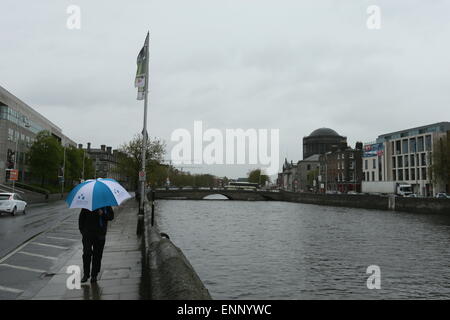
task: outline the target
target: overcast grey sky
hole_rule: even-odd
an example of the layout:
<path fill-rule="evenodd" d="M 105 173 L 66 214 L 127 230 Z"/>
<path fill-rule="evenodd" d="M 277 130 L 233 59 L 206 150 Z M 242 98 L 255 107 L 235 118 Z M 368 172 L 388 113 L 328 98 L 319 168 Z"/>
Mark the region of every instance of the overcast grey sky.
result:
<path fill-rule="evenodd" d="M 3 0 L 0 24 L 0 84 L 62 128 L 64 133 L 79 143 L 92 142 L 94 146 L 105 144 L 117 147 L 142 130 L 143 102 L 137 100 L 134 85 L 137 55 L 143 44 L 146 32 L 150 30 L 150 73 L 149 134 L 167 140 L 170 155 L 170 133 L 177 128 L 193 129 L 193 120 L 202 120 L 206 128 L 280 128 L 280 165 L 285 156 L 295 161 L 302 159 L 301 138 L 318 127 L 329 127 L 346 136 L 352 145 L 357 141 L 373 141 L 379 134 L 441 121 L 449 121 L 450 47 L 450 1 L 387 0 L 309 1 L 218 0 L 98 1 L 77 0 L 65 1 L 29 1 Z M 210 172 L 218 175 L 245 176 L 250 166 L 204 167 L 193 172 Z M 67 7 L 72 4 L 81 6 L 81 30 L 70 30 L 66 27 Z M 368 5 L 378 5 L 381 10 L 381 30 L 369 30 L 366 25 Z"/>

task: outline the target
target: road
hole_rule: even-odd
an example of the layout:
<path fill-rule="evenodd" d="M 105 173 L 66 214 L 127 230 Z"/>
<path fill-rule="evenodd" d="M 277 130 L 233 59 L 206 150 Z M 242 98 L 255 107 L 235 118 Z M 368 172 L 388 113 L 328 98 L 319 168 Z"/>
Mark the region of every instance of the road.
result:
<path fill-rule="evenodd" d="M 29 206 L 26 215 L 19 213 L 15 216 L 3 213 L 0 217 L 0 299 L 26 299 L 32 297 L 48 280 L 50 274 L 64 261 L 64 257 L 68 257 L 77 244 L 81 243 L 81 236 L 79 235 L 77 222 L 79 209 L 68 209 L 64 201 L 58 201 L 53 203 Z"/>

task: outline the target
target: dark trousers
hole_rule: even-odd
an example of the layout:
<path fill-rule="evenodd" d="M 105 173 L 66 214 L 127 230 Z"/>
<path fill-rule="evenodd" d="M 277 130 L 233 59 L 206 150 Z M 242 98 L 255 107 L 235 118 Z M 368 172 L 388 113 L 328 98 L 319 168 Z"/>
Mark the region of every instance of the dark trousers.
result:
<path fill-rule="evenodd" d="M 83 250 L 83 267 L 85 276 L 97 276 L 100 271 L 101 265 L 101 261 L 104 247 L 105 243 L 105 236 L 96 234 L 86 234 L 82 236 Z M 91 271 L 91 260 L 92 262 L 92 274 Z"/>

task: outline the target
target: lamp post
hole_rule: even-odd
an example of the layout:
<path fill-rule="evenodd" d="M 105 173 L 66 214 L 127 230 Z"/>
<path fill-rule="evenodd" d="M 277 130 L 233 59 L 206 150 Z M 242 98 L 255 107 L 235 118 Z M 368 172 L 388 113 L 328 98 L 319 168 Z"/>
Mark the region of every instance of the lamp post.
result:
<path fill-rule="evenodd" d="M 82 180 L 84 183 L 85 168 L 85 150 L 83 150 L 83 156 L 82 171 Z"/>
<path fill-rule="evenodd" d="M 61 198 L 63 198 L 64 191 L 65 177 L 65 170 L 66 152 L 66 145 L 64 145 L 63 148 L 64 148 L 63 157 L 63 165 L 62 169 L 61 184 Z"/>

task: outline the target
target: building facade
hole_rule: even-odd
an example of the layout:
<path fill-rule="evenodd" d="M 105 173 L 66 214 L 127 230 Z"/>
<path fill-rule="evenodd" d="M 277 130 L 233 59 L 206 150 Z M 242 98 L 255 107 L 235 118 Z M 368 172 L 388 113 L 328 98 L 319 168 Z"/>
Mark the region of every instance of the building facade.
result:
<path fill-rule="evenodd" d="M 447 132 L 450 131 L 450 122 L 440 122 L 428 125 L 385 134 L 379 136 L 376 141 L 377 144 L 382 144 L 384 149 L 384 154 L 381 160 L 380 166 L 383 173 L 382 178 L 383 181 L 395 181 L 399 183 L 404 183 L 411 184 L 414 193 L 423 196 L 432 196 L 446 188 L 433 179 L 432 166 L 433 152 L 439 138 L 447 138 Z"/>
<path fill-rule="evenodd" d="M 385 143 L 380 143 L 372 142 L 364 144 L 363 149 L 362 163 L 363 167 L 363 181 L 384 181 L 386 178 L 385 156 Z"/>
<path fill-rule="evenodd" d="M 310 135 L 303 138 L 303 160 L 313 155 L 318 154 L 324 154 L 327 152 L 331 151 L 333 147 L 342 148 L 347 147 L 347 138 L 343 136 L 340 136 L 337 132 L 332 129 L 328 128 L 320 128 L 313 131 Z"/>
<path fill-rule="evenodd" d="M 320 188 L 322 192 L 337 192 L 346 193 L 350 191 L 361 192 L 361 181 L 363 180 L 362 159 L 363 150 L 362 149 L 362 143 L 357 143 L 355 149 L 349 148 L 333 150 L 322 155 L 320 155 Z"/>
<path fill-rule="evenodd" d="M 319 188 L 318 180 L 320 169 L 320 155 L 324 154 L 332 150 L 347 148 L 347 138 L 338 134 L 337 132 L 332 129 L 326 128 L 320 128 L 313 131 L 310 135 L 303 138 L 303 160 L 298 161 L 297 163 L 289 162 L 286 159 L 281 172 L 278 176 L 278 187 L 281 189 L 296 192 L 316 192 Z"/>
<path fill-rule="evenodd" d="M 111 146 L 102 145 L 98 148 L 92 148 L 89 141 L 85 150 L 86 156 L 90 158 L 93 162 L 95 172 L 94 175 L 95 178 L 110 178 L 114 179 L 120 183 L 125 187 L 128 187 L 128 177 L 126 177 L 122 174 L 118 172 L 117 167 L 118 163 L 118 159 L 120 151 L 118 150 L 113 150 Z M 79 149 L 83 147 L 82 145 L 79 145 Z"/>
<path fill-rule="evenodd" d="M 0 86 L 0 183 L 8 183 L 9 169 L 19 169 L 19 181 L 23 182 L 27 180 L 29 169 L 27 162 L 26 155 L 36 136 L 40 131 L 44 130 L 48 131 L 64 146 L 72 146 L 76 147 L 76 143 L 62 133 L 62 129 L 40 114 L 18 98 Z"/>

